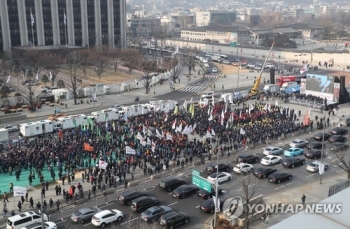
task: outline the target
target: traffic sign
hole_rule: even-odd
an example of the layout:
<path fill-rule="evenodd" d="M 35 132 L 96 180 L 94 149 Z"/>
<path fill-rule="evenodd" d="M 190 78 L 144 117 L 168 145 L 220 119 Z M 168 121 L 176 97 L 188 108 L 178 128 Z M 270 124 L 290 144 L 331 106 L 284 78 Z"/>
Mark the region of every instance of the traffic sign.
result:
<path fill-rule="evenodd" d="M 200 176 L 200 172 L 196 170 L 192 170 L 192 184 L 193 184 L 197 186 L 202 189 L 207 190 L 205 191 L 211 192 L 212 188 L 212 183 L 206 179 Z"/>

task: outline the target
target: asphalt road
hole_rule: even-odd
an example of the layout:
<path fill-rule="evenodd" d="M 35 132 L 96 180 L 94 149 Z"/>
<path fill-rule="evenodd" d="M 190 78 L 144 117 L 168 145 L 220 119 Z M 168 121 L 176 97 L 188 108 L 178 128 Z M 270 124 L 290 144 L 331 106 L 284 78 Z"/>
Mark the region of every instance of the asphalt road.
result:
<path fill-rule="evenodd" d="M 155 182 L 144 186 L 149 196 L 155 196 L 160 200 L 162 205 L 167 205 L 177 211 L 182 211 L 186 212 L 190 215 L 191 219 L 189 224 L 180 226 L 179 228 L 202 228 L 205 221 L 209 216 L 209 214 L 200 211 L 198 207 L 204 201 L 196 196 L 188 197 L 185 199 L 177 199 L 172 196 L 172 193 L 168 193 L 158 188 Z M 257 194 L 269 195 L 274 193 L 277 194 L 286 190 L 292 188 L 312 182 L 318 181 L 321 176 L 317 173 L 311 173 L 306 170 L 306 165 L 314 160 L 307 159 L 306 164 L 290 169 L 284 167 L 280 164 L 270 166 L 280 171 L 285 171 L 290 172 L 293 176 L 293 180 L 277 184 L 272 184 L 266 179 L 259 179 L 257 183 L 259 187 Z M 124 221 L 118 225 L 118 228 L 136 228 L 141 227 L 139 215 L 131 212 L 128 206 L 121 205 L 115 201 L 101 207 L 104 209 L 117 209 L 122 211 L 126 216 Z M 233 174 L 231 168 L 232 181 L 223 183 L 219 186 L 227 192 L 219 197 L 223 199 L 240 195 L 244 195 L 239 175 Z M 328 163 L 330 167 L 322 177 L 328 177 L 343 172 L 337 166 L 330 164 L 337 159 L 335 156 L 329 149 L 330 143 L 326 142 L 324 162 Z M 57 222 L 58 224 L 58 228 L 61 229 L 74 226 L 68 217 L 62 221 Z M 191 169 L 177 175 L 183 178 L 187 183 L 191 183 Z M 236 156 L 225 158 L 219 161 L 230 163 L 232 168 L 236 163 L 235 160 Z M 286 149 L 289 148 L 288 143 L 290 142 L 283 141 L 281 142 L 277 142 L 273 145 Z M 206 178 L 209 175 L 205 172 L 206 164 L 195 169 L 200 170 L 202 176 Z M 255 154 L 261 159 L 263 156 L 261 149 L 254 149 L 249 152 Z M 304 138 L 310 142 L 314 141 L 312 137 L 315 133 L 309 134 Z M 94 226 L 89 223 L 83 225 L 84 228 L 94 228 Z M 263 167 L 260 162 L 254 165 L 254 168 Z"/>

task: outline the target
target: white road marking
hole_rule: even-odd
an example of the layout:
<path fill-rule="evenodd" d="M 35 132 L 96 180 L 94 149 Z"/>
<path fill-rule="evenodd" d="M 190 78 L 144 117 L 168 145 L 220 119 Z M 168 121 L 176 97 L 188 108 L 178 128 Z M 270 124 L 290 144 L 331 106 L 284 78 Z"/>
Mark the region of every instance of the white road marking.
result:
<path fill-rule="evenodd" d="M 276 190 L 280 189 L 286 186 L 284 185 L 282 186 L 281 186 L 277 188 L 274 189 Z"/>
<path fill-rule="evenodd" d="M 114 204 L 112 203 L 108 204 L 105 205 L 100 207 L 101 208 L 103 208 Z"/>
<path fill-rule="evenodd" d="M 150 192 L 155 190 L 155 188 L 151 189 L 144 192 Z"/>
<path fill-rule="evenodd" d="M 199 208 L 201 206 L 197 206 L 194 208 Z"/>
<path fill-rule="evenodd" d="M 171 206 L 177 204 L 179 202 L 175 202 L 170 204 L 167 206 Z"/>
<path fill-rule="evenodd" d="M 310 177 L 316 175 L 318 173 L 315 173 L 311 174 L 306 176 L 306 177 Z"/>
<path fill-rule="evenodd" d="M 242 189 L 238 189 L 240 190 L 237 190 L 237 192 L 242 191 Z"/>
<path fill-rule="evenodd" d="M 82 226 L 84 226 L 85 227 L 93 224 L 89 223 Z"/>
<path fill-rule="evenodd" d="M 141 217 L 137 217 L 135 218 L 130 220 L 126 222 L 119 224 L 122 225 L 123 225 L 138 219 Z"/>
<path fill-rule="evenodd" d="M 171 192 L 169 193 L 168 194 L 168 195 L 172 195 L 174 193 Z"/>

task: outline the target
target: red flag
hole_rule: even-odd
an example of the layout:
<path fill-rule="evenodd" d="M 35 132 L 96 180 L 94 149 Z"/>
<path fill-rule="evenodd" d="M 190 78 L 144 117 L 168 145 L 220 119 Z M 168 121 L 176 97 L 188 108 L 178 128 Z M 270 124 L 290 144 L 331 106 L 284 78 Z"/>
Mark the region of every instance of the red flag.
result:
<path fill-rule="evenodd" d="M 88 144 L 89 143 L 84 143 L 84 150 L 92 152 L 93 151 L 93 147 Z"/>
<path fill-rule="evenodd" d="M 61 138 L 62 140 L 63 136 L 63 131 L 62 130 L 58 130 L 58 134 L 59 138 Z"/>

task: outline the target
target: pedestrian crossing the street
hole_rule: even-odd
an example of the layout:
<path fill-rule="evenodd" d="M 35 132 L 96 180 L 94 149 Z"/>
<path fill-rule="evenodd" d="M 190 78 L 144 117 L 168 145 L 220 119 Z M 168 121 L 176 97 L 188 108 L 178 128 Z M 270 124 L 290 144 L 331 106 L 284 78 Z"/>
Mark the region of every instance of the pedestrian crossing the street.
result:
<path fill-rule="evenodd" d="M 185 87 L 179 90 L 179 91 L 186 92 L 200 92 L 206 89 L 206 87 L 202 85 L 189 85 Z"/>

